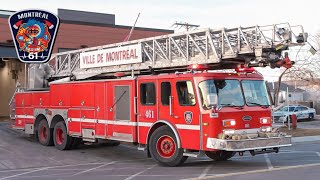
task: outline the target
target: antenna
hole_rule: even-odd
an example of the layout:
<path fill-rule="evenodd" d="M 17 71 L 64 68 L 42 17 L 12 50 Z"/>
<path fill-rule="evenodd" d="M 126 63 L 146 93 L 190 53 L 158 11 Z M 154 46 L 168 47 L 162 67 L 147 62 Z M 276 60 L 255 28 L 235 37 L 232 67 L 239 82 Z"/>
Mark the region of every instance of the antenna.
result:
<path fill-rule="evenodd" d="M 193 27 L 193 29 L 197 29 L 200 25 L 190 24 L 186 22 L 179 22 L 181 23 L 176 22 L 171 26 L 174 27 L 172 26 L 179 27 L 179 29 L 183 27 L 188 31 L 192 29 Z"/>
<path fill-rule="evenodd" d="M 131 29 L 128 35 L 127 37 L 126 35 L 126 39 L 125 37 L 124 42 L 127 41 L 129 41 L 131 36 L 136 24 L 138 19 L 139 19 L 140 13 L 141 12 L 139 12 L 134 24 Z"/>

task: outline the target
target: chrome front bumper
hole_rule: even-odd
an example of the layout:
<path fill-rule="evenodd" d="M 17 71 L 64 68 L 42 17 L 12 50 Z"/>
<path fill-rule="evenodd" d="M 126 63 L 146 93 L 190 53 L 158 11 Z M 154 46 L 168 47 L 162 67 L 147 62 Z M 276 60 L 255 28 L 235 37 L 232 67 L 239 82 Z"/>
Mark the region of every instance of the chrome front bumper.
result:
<path fill-rule="evenodd" d="M 256 150 L 263 149 L 276 148 L 290 146 L 292 145 L 291 140 L 291 136 L 284 136 L 282 137 L 259 138 L 252 139 L 234 140 L 229 140 L 212 138 L 208 138 L 206 147 L 212 149 L 218 150 L 233 151 L 243 151 Z"/>

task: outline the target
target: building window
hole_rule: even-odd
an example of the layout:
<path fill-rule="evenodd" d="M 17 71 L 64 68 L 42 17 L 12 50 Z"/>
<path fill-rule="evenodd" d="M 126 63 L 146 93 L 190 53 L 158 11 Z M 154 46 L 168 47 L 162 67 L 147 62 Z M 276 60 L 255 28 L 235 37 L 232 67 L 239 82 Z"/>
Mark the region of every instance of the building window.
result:
<path fill-rule="evenodd" d="M 162 82 L 161 85 L 161 101 L 162 105 L 169 105 L 170 99 L 169 101 L 171 94 L 171 86 L 170 82 Z"/>
<path fill-rule="evenodd" d="M 155 105 L 156 103 L 156 94 L 155 87 L 154 83 L 143 83 L 141 84 L 140 85 L 140 101 L 142 105 Z"/>

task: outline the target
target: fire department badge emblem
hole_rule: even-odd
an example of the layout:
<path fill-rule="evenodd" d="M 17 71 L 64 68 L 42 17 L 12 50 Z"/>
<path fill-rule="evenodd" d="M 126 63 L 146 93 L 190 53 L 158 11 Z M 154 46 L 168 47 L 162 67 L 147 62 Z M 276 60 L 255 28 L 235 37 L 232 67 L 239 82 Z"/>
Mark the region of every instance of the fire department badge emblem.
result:
<path fill-rule="evenodd" d="M 185 112 L 184 113 L 184 118 L 187 124 L 191 124 L 192 120 L 192 116 L 193 116 L 192 112 L 187 111 Z"/>
<path fill-rule="evenodd" d="M 24 10 L 15 13 L 9 17 L 9 25 L 12 33 L 13 41 L 14 41 L 18 57 L 22 62 L 31 63 L 42 63 L 48 61 L 51 55 L 52 49 L 57 32 L 59 24 L 59 18 L 55 15 L 49 12 L 41 10 Z"/>

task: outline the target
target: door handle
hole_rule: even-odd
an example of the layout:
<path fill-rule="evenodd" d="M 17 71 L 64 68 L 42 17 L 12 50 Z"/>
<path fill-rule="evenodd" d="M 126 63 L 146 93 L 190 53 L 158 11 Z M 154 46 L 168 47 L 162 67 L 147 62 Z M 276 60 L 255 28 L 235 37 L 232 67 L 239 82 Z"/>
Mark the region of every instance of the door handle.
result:
<path fill-rule="evenodd" d="M 170 109 L 169 115 L 172 116 L 173 116 L 172 103 L 172 97 L 174 96 L 169 96 L 169 111 Z"/>

